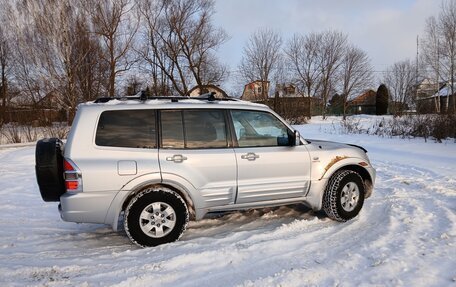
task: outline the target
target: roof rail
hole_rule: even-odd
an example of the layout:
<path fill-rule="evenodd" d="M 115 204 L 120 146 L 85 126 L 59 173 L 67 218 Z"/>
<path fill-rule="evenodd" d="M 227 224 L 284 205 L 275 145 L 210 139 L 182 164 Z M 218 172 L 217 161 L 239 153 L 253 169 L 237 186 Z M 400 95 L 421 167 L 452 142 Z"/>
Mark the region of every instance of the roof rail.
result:
<path fill-rule="evenodd" d="M 134 96 L 114 97 L 101 97 L 96 99 L 93 103 L 106 103 L 113 100 L 125 101 L 128 100 L 138 100 L 142 102 L 149 100 L 171 100 L 171 102 L 177 102 L 180 100 L 188 100 L 188 99 L 208 101 L 210 102 L 217 101 L 239 101 L 239 99 L 233 98 L 215 98 L 215 92 L 211 92 L 207 93 L 197 96 L 193 97 L 187 96 L 147 96 L 146 91 L 141 91 L 138 95 Z"/>

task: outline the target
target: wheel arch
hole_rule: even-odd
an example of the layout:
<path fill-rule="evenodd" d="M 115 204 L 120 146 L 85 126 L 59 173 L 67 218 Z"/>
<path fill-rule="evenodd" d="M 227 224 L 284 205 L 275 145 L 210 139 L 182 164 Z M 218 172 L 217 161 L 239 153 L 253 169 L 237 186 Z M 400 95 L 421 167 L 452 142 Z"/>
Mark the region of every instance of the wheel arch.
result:
<path fill-rule="evenodd" d="M 177 193 L 185 202 L 187 206 L 189 212 L 190 220 L 195 220 L 196 214 L 195 207 L 193 201 L 188 192 L 184 191 L 182 187 L 177 187 L 173 185 L 165 183 L 150 183 L 152 184 L 147 184 L 139 187 L 130 192 L 124 200 L 122 204 L 121 212 L 125 211 L 127 206 L 131 200 L 133 198 L 139 193 L 144 190 L 150 188 L 158 189 L 163 188 L 169 189 Z"/>
<path fill-rule="evenodd" d="M 363 180 L 365 191 L 365 198 L 367 198 L 372 194 L 373 186 L 373 181 L 372 177 L 368 171 L 363 167 L 359 165 L 353 164 L 347 164 L 349 165 L 344 165 L 339 167 L 333 171 L 329 174 L 328 178 L 330 178 L 337 172 L 341 170 L 350 170 L 355 172 L 359 174 Z M 328 181 L 326 185 L 330 183 Z"/>
<path fill-rule="evenodd" d="M 187 206 L 189 213 L 190 220 L 197 218 L 195 204 L 194 206 L 194 201 L 184 187 L 173 185 L 175 184 L 168 184 L 157 181 L 150 181 L 134 187 L 130 190 L 121 190 L 116 196 L 112 202 L 109 208 L 105 218 L 105 223 L 111 225 L 114 231 L 118 230 L 118 222 L 121 215 L 125 210 L 132 198 L 145 189 L 153 187 L 156 188 L 166 188 L 175 192 L 182 197 Z"/>

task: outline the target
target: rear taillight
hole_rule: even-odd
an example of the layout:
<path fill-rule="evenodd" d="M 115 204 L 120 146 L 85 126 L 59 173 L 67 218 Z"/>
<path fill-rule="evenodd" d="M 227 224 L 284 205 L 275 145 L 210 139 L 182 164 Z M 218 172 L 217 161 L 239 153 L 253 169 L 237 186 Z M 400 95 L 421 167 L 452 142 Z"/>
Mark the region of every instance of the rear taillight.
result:
<path fill-rule="evenodd" d="M 82 175 L 80 171 L 76 165 L 72 161 L 68 159 L 64 159 L 64 163 L 63 164 L 64 170 L 65 186 L 67 191 L 77 192 L 82 191 Z"/>

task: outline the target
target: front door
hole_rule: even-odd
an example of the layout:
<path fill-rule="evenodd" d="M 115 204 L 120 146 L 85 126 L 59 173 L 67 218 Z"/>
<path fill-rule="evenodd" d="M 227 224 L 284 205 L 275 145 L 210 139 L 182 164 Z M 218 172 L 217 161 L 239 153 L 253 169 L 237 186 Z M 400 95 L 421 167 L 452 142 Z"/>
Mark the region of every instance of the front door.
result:
<path fill-rule="evenodd" d="M 268 112 L 240 110 L 232 110 L 231 115 L 237 141 L 235 152 L 238 165 L 238 191 L 236 203 L 246 203 L 302 197 L 306 194 L 310 181 L 310 157 L 305 145 L 290 146 L 289 142 L 292 131 L 274 115 Z"/>

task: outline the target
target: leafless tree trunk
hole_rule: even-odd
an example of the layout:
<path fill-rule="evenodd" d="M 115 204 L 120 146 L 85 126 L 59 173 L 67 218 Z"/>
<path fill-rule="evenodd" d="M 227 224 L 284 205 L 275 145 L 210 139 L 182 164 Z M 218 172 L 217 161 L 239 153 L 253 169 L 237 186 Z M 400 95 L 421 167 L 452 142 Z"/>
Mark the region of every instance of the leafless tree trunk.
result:
<path fill-rule="evenodd" d="M 416 81 L 417 77 L 416 72 L 416 66 L 412 61 L 408 60 L 404 60 L 396 63 L 390 67 L 388 69 L 384 78 L 384 83 L 388 88 L 390 95 L 391 99 L 395 102 L 392 106 L 393 110 L 392 112 L 397 115 L 402 115 L 403 110 L 406 105 L 411 105 L 413 102 L 413 98 Z"/>
<path fill-rule="evenodd" d="M 106 52 L 102 55 L 102 59 L 107 63 L 109 68 L 108 87 L 108 95 L 114 98 L 116 91 L 115 92 L 116 76 L 130 69 L 137 59 L 133 59 L 129 57 L 133 44 L 135 36 L 139 26 L 139 21 L 138 16 L 133 14 L 135 3 L 130 0 L 102 0 L 98 1 L 88 0 L 83 0 L 83 8 L 90 14 L 93 27 L 93 32 L 101 37 Z"/>
<path fill-rule="evenodd" d="M 255 32 L 249 39 L 247 43 L 244 47 L 242 60 L 238 68 L 243 80 L 249 82 L 257 81 L 257 80 L 261 81 L 263 86 L 261 90 L 260 98 L 267 98 L 267 83 L 279 65 L 281 57 L 281 50 L 282 40 L 280 35 L 269 29 L 263 29 Z"/>
<path fill-rule="evenodd" d="M 7 69 L 9 65 L 10 51 L 7 38 L 5 32 L 4 34 L 3 29 L 0 25 L 0 70 L 1 74 L 0 91 L 1 100 L 0 113 L 0 127 L 5 122 L 6 118 L 6 111 L 7 89 Z"/>
<path fill-rule="evenodd" d="M 211 21 L 214 10 L 214 2 L 210 0 L 139 0 L 139 10 L 144 20 L 146 35 L 147 43 L 139 52 L 143 59 L 149 64 L 152 77 L 152 88 L 158 90 L 166 90 L 170 84 L 173 90 L 181 95 L 186 95 L 193 85 L 217 84 L 224 80 L 227 74 L 226 66 L 220 64 L 215 56 L 216 49 L 228 39 L 224 30 L 214 27 Z"/>
<path fill-rule="evenodd" d="M 341 85 L 343 108 L 343 118 L 345 121 L 349 101 L 354 95 L 358 94 L 372 84 L 373 76 L 372 67 L 368 55 L 362 50 L 353 46 L 349 46 L 345 52 L 342 60 L 341 69 Z"/>
<path fill-rule="evenodd" d="M 327 31 L 323 33 L 322 38 L 320 51 L 318 54 L 321 77 L 322 112 L 323 119 L 325 119 L 328 100 L 330 99 L 330 94 L 337 85 L 337 73 L 342 63 L 347 43 L 347 36 L 339 32 L 333 31 Z"/>

